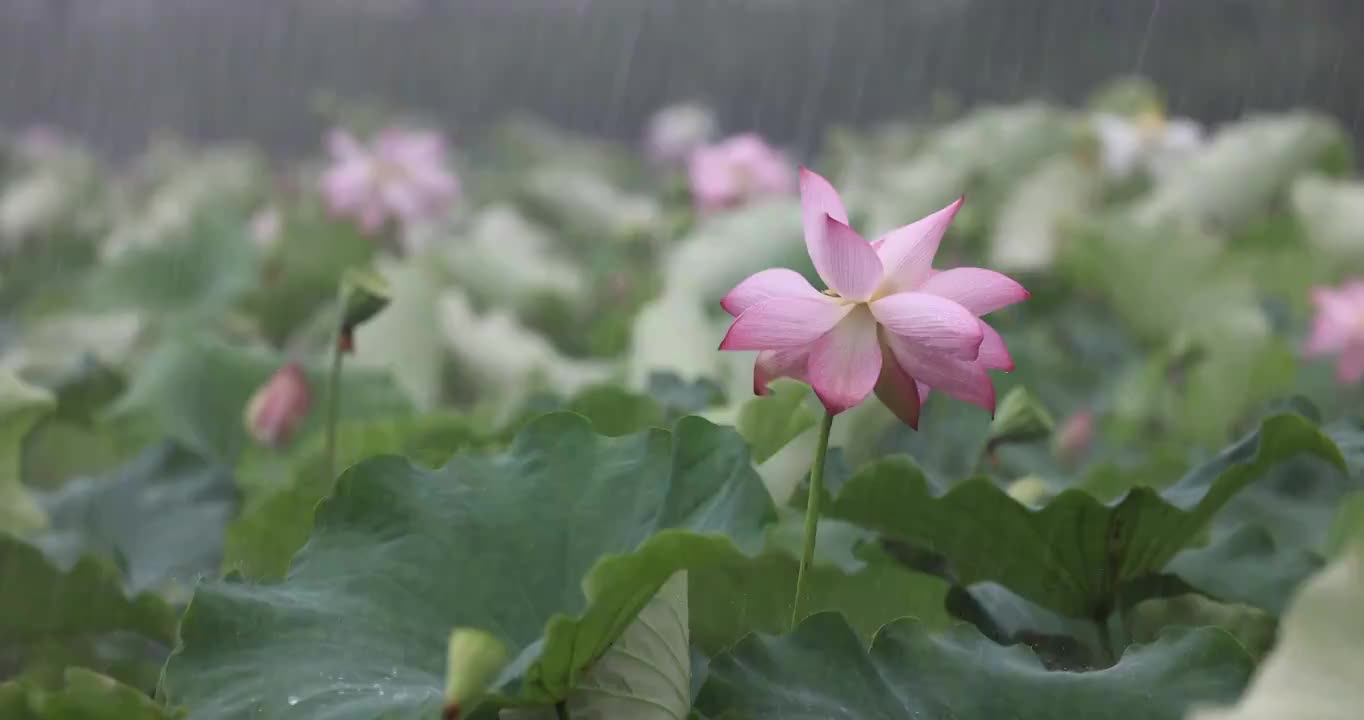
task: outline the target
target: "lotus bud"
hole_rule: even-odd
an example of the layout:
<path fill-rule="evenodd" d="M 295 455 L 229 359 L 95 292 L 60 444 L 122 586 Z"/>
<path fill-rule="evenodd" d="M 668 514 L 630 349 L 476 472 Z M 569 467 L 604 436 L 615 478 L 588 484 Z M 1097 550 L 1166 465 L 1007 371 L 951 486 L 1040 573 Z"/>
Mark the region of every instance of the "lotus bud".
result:
<path fill-rule="evenodd" d="M 504 643 L 496 637 L 484 631 L 467 628 L 457 628 L 451 634 L 448 645 L 446 686 L 444 700 L 443 720 L 460 720 L 482 700 L 489 686 L 508 661 L 508 651 Z"/>
<path fill-rule="evenodd" d="M 244 419 L 247 431 L 256 441 L 264 445 L 277 448 L 287 444 L 308 413 L 311 405 L 311 392 L 307 378 L 299 365 L 291 362 L 278 370 L 253 396 L 247 406 Z"/>

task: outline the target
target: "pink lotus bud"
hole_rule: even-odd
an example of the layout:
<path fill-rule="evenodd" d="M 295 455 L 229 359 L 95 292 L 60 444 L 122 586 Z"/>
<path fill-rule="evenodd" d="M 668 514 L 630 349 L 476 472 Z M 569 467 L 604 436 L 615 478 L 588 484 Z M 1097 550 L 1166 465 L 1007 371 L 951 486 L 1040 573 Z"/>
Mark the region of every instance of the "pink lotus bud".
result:
<path fill-rule="evenodd" d="M 247 406 L 244 418 L 248 433 L 258 442 L 264 445 L 277 448 L 287 443 L 307 415 L 311 405 L 311 393 L 307 378 L 298 363 L 291 362 L 279 369 L 253 396 Z"/>
<path fill-rule="evenodd" d="M 1337 365 L 1337 381 L 1344 385 L 1354 385 L 1364 378 L 1364 279 L 1355 279 L 1336 288 L 1321 286 L 1313 288 L 1311 298 L 1316 310 L 1310 334 L 1303 352 L 1309 357 L 1335 356 Z"/>
<path fill-rule="evenodd" d="M 1093 441 L 1094 433 L 1094 414 L 1088 410 L 1079 410 L 1066 419 L 1056 435 L 1056 455 L 1065 462 L 1072 462 L 1080 458 L 1089 448 Z"/>

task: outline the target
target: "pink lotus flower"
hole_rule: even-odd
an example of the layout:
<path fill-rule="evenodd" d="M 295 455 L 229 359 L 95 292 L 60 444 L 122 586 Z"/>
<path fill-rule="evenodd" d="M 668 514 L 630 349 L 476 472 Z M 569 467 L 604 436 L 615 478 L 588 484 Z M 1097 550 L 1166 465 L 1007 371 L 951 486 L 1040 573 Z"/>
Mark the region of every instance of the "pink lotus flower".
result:
<path fill-rule="evenodd" d="M 458 179 L 447 166 L 444 141 L 438 133 L 391 128 L 381 131 L 367 148 L 347 132 L 336 130 L 329 135 L 328 144 L 333 163 L 322 179 L 322 190 L 326 201 L 333 214 L 355 220 L 366 233 L 375 234 L 392 218 L 406 225 L 418 224 L 443 212 L 458 198 L 460 187 Z"/>
<path fill-rule="evenodd" d="M 306 377 L 299 364 L 290 362 L 281 368 L 252 396 L 245 410 L 244 419 L 248 433 L 258 442 L 269 447 L 279 447 L 287 443 L 307 415 L 311 406 L 311 390 Z"/>
<path fill-rule="evenodd" d="M 847 225 L 847 213 L 837 191 L 820 175 L 802 168 L 800 182 L 805 239 L 813 265 L 830 290 L 819 292 L 795 271 L 769 268 L 744 280 L 723 299 L 722 306 L 736 318 L 719 348 L 723 350 L 760 350 L 754 369 L 754 392 L 761 395 L 774 377 L 792 377 L 810 384 L 831 415 L 860 404 L 873 391 L 904 423 L 917 428 L 921 404 L 930 387 L 994 412 L 996 397 L 988 369 L 1013 370 L 1013 362 L 999 333 L 977 317 L 1030 297 L 1016 281 L 991 270 L 970 267 L 936 271 L 930 266 L 945 232 L 962 203 L 962 199 L 912 224 L 896 229 L 869 244 Z"/>
<path fill-rule="evenodd" d="M 1312 301 L 1317 310 L 1312 329 L 1303 351 L 1309 356 L 1337 355 L 1337 380 L 1343 384 L 1354 384 L 1364 377 L 1364 280 L 1354 280 L 1343 285 L 1338 289 L 1323 287 L 1313 288 Z"/>
<path fill-rule="evenodd" d="M 717 144 L 702 147 L 693 152 L 689 161 L 689 176 L 692 195 L 698 209 L 707 212 L 739 206 L 757 197 L 790 194 L 795 188 L 795 171 L 784 154 L 770 146 L 759 135 L 748 133 L 732 137 Z"/>

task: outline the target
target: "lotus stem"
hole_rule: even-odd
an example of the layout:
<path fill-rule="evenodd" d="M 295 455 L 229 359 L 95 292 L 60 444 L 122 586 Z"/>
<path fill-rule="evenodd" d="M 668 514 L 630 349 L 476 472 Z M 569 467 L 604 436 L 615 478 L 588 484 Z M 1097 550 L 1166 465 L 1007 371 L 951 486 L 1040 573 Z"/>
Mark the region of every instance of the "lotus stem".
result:
<path fill-rule="evenodd" d="M 814 460 L 810 472 L 810 480 L 804 526 L 802 553 L 799 566 L 793 605 L 791 627 L 794 628 L 801 618 L 801 605 L 806 592 L 807 577 L 812 561 L 815 549 L 821 498 L 824 492 L 824 469 L 832 424 L 834 415 L 826 413 L 820 428 L 820 434 Z"/>
<path fill-rule="evenodd" d="M 1102 660 L 1105 668 L 1115 666 L 1118 658 L 1107 616 L 1103 614 L 1099 614 L 1092 618 L 1103 655 Z"/>
<path fill-rule="evenodd" d="M 330 349 L 330 361 L 327 383 L 325 425 L 325 477 L 329 480 L 334 479 L 335 473 L 337 438 L 340 410 L 341 376 L 343 356 L 345 351 L 346 313 L 349 297 L 348 284 L 343 282 L 338 290 L 336 312 L 337 316 Z"/>

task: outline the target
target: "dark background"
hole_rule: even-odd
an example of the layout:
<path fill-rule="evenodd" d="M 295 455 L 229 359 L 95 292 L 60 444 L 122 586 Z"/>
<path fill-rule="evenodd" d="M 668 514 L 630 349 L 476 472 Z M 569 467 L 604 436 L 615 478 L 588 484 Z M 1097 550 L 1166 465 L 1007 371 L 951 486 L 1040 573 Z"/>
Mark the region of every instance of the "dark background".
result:
<path fill-rule="evenodd" d="M 1333 113 L 1359 139 L 1364 105 L 1364 0 L 371 0 L 0 0 L 0 128 L 45 121 L 87 137 L 116 155 L 141 148 L 152 130 L 169 129 L 196 139 L 253 139 L 286 154 L 316 149 L 323 121 L 312 108 L 319 89 L 428 111 L 462 136 L 514 111 L 530 111 L 568 128 L 633 138 L 650 112 L 666 102 L 693 97 L 716 105 L 727 130 L 755 128 L 784 143 L 808 150 L 830 123 L 862 123 L 929 110 L 936 91 L 949 91 L 966 104 L 1035 97 L 1079 102 L 1098 84 L 1118 74 L 1141 72 L 1164 86 L 1174 111 L 1214 122 L 1249 110 L 1309 106 Z"/>

